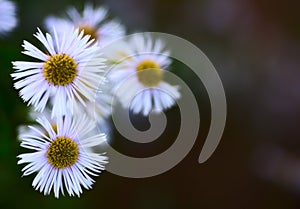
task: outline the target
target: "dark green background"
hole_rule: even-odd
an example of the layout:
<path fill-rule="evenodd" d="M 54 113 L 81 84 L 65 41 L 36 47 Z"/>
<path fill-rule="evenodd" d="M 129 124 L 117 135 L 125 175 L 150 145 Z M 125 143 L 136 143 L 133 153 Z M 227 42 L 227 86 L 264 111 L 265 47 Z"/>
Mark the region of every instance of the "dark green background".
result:
<path fill-rule="evenodd" d="M 131 179 L 118 176 L 105 172 L 99 176 L 92 190 L 84 192 L 81 198 L 63 197 L 57 200 L 52 196 L 44 196 L 32 188 L 31 183 L 34 175 L 22 178 L 21 170 L 22 166 L 18 166 L 16 156 L 22 152 L 16 139 L 17 126 L 27 122 L 27 109 L 12 86 L 12 80 L 9 75 L 12 71 L 11 61 L 28 59 L 21 52 L 21 44 L 24 39 L 37 43 L 32 34 L 36 32 L 36 27 L 43 27 L 43 20 L 47 15 L 64 13 L 66 6 L 73 5 L 81 8 L 84 1 L 55 1 L 17 0 L 19 25 L 11 34 L 0 38 L 0 200 L 0 208 L 28 208 L 32 209 L 75 208 L 181 209 L 185 208 L 196 209 L 203 208 L 238 209 L 242 208 L 257 209 L 270 208 L 287 209 L 300 208 L 300 141 L 299 137 L 300 99 L 300 62 L 299 57 L 300 51 L 299 2 L 290 0 L 285 1 L 231 0 L 215 1 L 207 0 L 126 0 L 94 1 L 97 5 L 104 4 L 110 9 L 111 15 L 119 17 L 128 28 L 128 32 L 141 31 L 157 31 L 177 35 L 188 40 L 198 46 L 210 59 L 218 71 L 225 87 L 228 105 L 228 114 L 227 125 L 221 143 L 212 157 L 204 164 L 198 164 L 197 159 L 207 133 L 210 118 L 209 101 L 204 88 L 199 88 L 199 81 L 192 72 L 180 63 L 174 62 L 172 66 L 173 71 L 187 81 L 198 100 L 201 113 L 201 128 L 197 142 L 187 157 L 173 169 L 161 175 L 145 179 Z M 149 156 L 167 149 L 176 136 L 180 119 L 178 107 L 167 111 L 169 122 L 165 134 L 156 141 L 146 146 L 131 143 L 122 138 L 116 131 L 112 144 L 123 152 L 138 156 Z M 134 121 L 146 128 L 146 118 L 134 117 Z"/>

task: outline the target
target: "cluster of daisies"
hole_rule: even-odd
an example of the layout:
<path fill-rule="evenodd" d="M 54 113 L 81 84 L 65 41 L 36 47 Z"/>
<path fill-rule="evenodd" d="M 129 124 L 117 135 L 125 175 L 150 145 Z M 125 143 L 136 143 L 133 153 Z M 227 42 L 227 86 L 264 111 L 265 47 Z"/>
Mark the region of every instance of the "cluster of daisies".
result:
<path fill-rule="evenodd" d="M 31 61 L 12 61 L 14 71 L 11 75 L 14 81 L 14 86 L 19 93 L 24 102 L 31 106 L 30 116 L 37 122 L 32 125 L 20 128 L 19 137 L 22 147 L 32 151 L 28 153 L 20 154 L 18 164 L 26 164 L 22 171 L 24 176 L 36 173 L 32 186 L 46 195 L 53 191 L 57 198 L 66 191 L 71 196 L 80 196 L 83 188 L 90 189 L 95 180 L 91 177 L 97 176 L 104 170 L 108 160 L 104 153 L 98 154 L 95 148 L 108 140 L 104 128 L 117 103 L 137 114 L 147 116 L 153 111 L 158 113 L 174 105 L 176 99 L 180 97 L 179 88 L 170 84 L 164 80 L 164 74 L 171 62 L 169 55 L 162 41 L 154 39 L 141 33 L 125 38 L 126 33 L 123 25 L 118 20 L 109 18 L 107 8 L 97 7 L 87 3 L 81 11 L 73 7 L 68 9 L 64 17 L 47 17 L 44 23 L 47 33 L 38 28 L 34 36 L 39 42 L 39 48 L 27 41 L 23 41 L 24 54 L 30 57 Z M 0 0 L 0 8 L 8 7 L 0 10 L 5 12 L 0 13 L 0 23 L 4 22 L 12 27 L 16 25 L 14 4 L 5 0 Z"/>

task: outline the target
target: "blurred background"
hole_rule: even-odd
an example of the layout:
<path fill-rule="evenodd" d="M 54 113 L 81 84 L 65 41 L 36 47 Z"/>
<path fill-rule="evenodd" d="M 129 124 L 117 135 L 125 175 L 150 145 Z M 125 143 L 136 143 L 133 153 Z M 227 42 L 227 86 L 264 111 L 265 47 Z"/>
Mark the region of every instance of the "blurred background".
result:
<path fill-rule="evenodd" d="M 151 209 L 214 208 L 229 209 L 242 208 L 261 209 L 265 208 L 280 209 L 294 209 L 300 207 L 300 136 L 299 132 L 300 106 L 300 2 L 292 0 L 281 1 L 235 0 L 126 0 L 89 1 L 97 5 L 104 5 L 108 7 L 112 17 L 118 17 L 127 28 L 129 33 L 137 31 L 148 31 L 169 33 L 183 38 L 194 44 L 204 52 L 214 65 L 218 72 L 225 88 L 228 106 L 228 117 L 223 137 L 217 149 L 210 159 L 203 164 L 198 164 L 197 160 L 210 125 L 210 105 L 205 89 L 191 71 L 182 64 L 174 62 L 170 68 L 189 84 L 198 101 L 201 114 L 201 126 L 199 136 L 192 150 L 182 162 L 168 172 L 151 178 L 139 179 L 126 178 L 105 172 L 98 177 L 92 190 L 83 192 L 81 197 L 63 197 L 57 200 L 52 195 L 46 196 L 34 190 L 31 185 L 34 175 L 22 178 L 21 166 L 17 165 L 17 155 L 23 152 L 17 140 L 17 127 L 28 122 L 28 109 L 13 88 L 13 82 L 9 75 L 12 71 L 11 61 L 27 59 L 21 52 L 23 39 L 37 43 L 32 36 L 38 26 L 43 28 L 43 21 L 47 15 L 61 15 L 69 5 L 81 9 L 85 1 L 67 0 L 56 1 L 52 0 L 17 0 L 19 26 L 9 34 L 0 38 L 0 208 L 52 208 L 95 208 Z M 176 137 L 181 114 L 177 106 L 166 112 L 168 119 L 168 125 L 164 134 L 157 140 L 147 145 L 134 144 L 123 138 L 113 129 L 112 145 L 117 149 L 133 156 L 147 157 L 166 150 Z M 147 119 L 135 115 L 133 122 L 140 125 L 140 130 L 148 127 Z"/>

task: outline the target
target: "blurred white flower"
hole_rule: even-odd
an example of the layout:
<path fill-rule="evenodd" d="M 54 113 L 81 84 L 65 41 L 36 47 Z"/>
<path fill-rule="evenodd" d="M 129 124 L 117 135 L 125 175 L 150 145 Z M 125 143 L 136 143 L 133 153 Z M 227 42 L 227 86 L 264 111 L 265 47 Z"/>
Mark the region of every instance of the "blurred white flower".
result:
<path fill-rule="evenodd" d="M 19 135 L 21 142 L 21 146 L 34 151 L 30 153 L 20 154 L 18 164 L 28 163 L 22 170 L 24 176 L 37 172 L 32 184 L 33 187 L 46 195 L 50 194 L 52 189 L 56 198 L 59 198 L 60 192 L 64 195 L 65 188 L 70 196 L 76 195 L 79 197 L 82 192 L 82 186 L 86 189 L 90 189 L 94 181 L 90 176 L 97 176 L 104 169 L 107 162 L 107 157 L 93 152 L 91 148 L 98 145 L 107 139 L 104 134 L 96 134 L 91 136 L 96 124 L 84 115 L 79 117 L 64 116 L 49 120 L 47 117 L 41 117 L 36 120 L 41 127 L 33 126 L 29 126 L 30 130 Z"/>
<path fill-rule="evenodd" d="M 80 114 L 84 113 L 92 119 L 100 123 L 104 120 L 111 115 L 112 109 L 112 96 L 110 86 L 106 79 L 102 79 L 99 83 L 98 90 L 94 96 L 94 99 L 90 101 L 85 102 L 85 106 L 81 105 L 77 105 L 74 109 L 74 114 Z"/>
<path fill-rule="evenodd" d="M 95 96 L 94 100 L 86 102 L 86 106 L 81 105 L 77 105 L 75 109 L 74 110 L 74 115 L 78 115 L 85 114 L 92 120 L 96 121 L 97 125 L 97 132 L 105 133 L 106 135 L 107 140 L 111 140 L 111 125 L 109 121 L 109 116 L 111 115 L 112 111 L 112 100 L 111 87 L 107 80 L 103 80 L 103 82 L 99 85 L 99 89 L 96 95 Z"/>
<path fill-rule="evenodd" d="M 134 34 L 129 40 L 126 47 L 121 48 L 118 50 L 112 50 L 114 53 L 109 50 L 104 50 L 104 55 L 108 51 L 109 60 L 114 64 L 108 76 L 113 83 L 115 83 L 114 93 L 124 107 L 130 109 L 135 113 L 141 113 L 144 115 L 148 115 L 151 111 L 160 112 L 174 105 L 176 99 L 180 99 L 179 86 L 173 86 L 164 80 L 164 74 L 171 61 L 169 58 L 169 52 L 164 49 L 164 43 L 160 40 L 154 40 L 150 37 L 139 34 Z M 116 60 L 112 58 L 115 52 Z"/>
<path fill-rule="evenodd" d="M 9 32 L 17 26 L 16 9 L 16 7 L 14 3 L 10 1 L 4 0 L 0 0 L 0 36 Z"/>
<path fill-rule="evenodd" d="M 82 31 L 79 34 L 78 29 L 66 31 L 59 39 L 55 30 L 53 36 L 49 34 L 44 35 L 38 28 L 38 32 L 34 36 L 43 44 L 47 51 L 43 52 L 25 40 L 23 46 L 25 50 L 23 53 L 39 60 L 38 62 L 18 61 L 13 62 L 13 68 L 17 70 L 11 74 L 14 80 L 17 80 L 14 85 L 16 89 L 20 90 L 20 94 L 23 100 L 34 106 L 36 111 L 42 112 L 50 99 L 52 104 L 51 112 L 53 117 L 59 115 L 63 115 L 75 109 L 77 105 L 81 105 L 86 106 L 86 102 L 93 101 L 96 94 L 99 84 L 103 78 L 103 70 L 105 61 L 101 56 L 100 49 L 97 44 L 89 40 L 89 36 L 84 36 Z"/>
<path fill-rule="evenodd" d="M 69 27 L 79 28 L 79 31 L 84 31 L 84 35 L 90 35 L 90 38 L 96 40 L 101 47 L 125 35 L 125 27 L 117 20 L 109 20 L 107 17 L 108 10 L 103 7 L 98 7 L 94 8 L 91 4 L 85 4 L 84 8 L 82 12 L 78 11 L 76 8 L 72 7 L 67 10 L 67 15 L 65 18 L 61 18 L 50 16 L 45 20 L 45 24 L 48 30 L 52 31 L 55 26 L 58 32 L 58 33 L 62 33 Z"/>

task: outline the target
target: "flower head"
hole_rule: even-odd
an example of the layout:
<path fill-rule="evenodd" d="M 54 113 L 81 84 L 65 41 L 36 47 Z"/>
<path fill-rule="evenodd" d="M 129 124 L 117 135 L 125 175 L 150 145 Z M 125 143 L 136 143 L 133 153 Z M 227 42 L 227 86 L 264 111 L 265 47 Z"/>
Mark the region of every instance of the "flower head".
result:
<path fill-rule="evenodd" d="M 115 65 L 109 73 L 109 78 L 117 84 L 114 93 L 126 109 L 129 107 L 135 113 L 141 112 L 145 115 L 147 115 L 152 111 L 160 112 L 164 109 L 171 107 L 175 102 L 175 100 L 180 98 L 180 94 L 178 90 L 179 86 L 172 86 L 164 80 L 164 74 L 171 61 L 169 58 L 169 52 L 164 50 L 164 45 L 162 41 L 158 40 L 154 40 L 150 37 L 140 34 L 136 34 L 130 38 L 121 60 L 112 60 L 112 53 L 109 54 L 110 59 Z M 116 57 L 119 58 L 121 53 L 119 50 Z"/>
<path fill-rule="evenodd" d="M 20 95 L 28 104 L 32 104 L 37 111 L 43 111 L 48 101 L 52 99 L 52 116 L 62 115 L 66 113 L 69 108 L 72 112 L 75 105 L 85 105 L 86 101 L 92 101 L 97 91 L 99 83 L 103 78 L 102 74 L 105 60 L 101 57 L 100 48 L 89 39 L 89 36 L 85 36 L 77 30 L 67 30 L 59 39 L 54 27 L 54 35 L 48 34 L 44 35 L 39 28 L 38 31 L 34 36 L 44 45 L 46 52 L 42 51 L 25 40 L 23 46 L 25 50 L 23 53 L 39 60 L 38 62 L 18 61 L 13 62 L 13 68 L 17 70 L 11 75 L 15 81 L 14 87 L 20 91 Z"/>
<path fill-rule="evenodd" d="M 16 27 L 17 23 L 16 12 L 16 7 L 14 3 L 10 1 L 4 0 L 0 0 L 0 35 L 7 33 Z"/>
<path fill-rule="evenodd" d="M 82 187 L 90 189 L 94 181 L 89 175 L 96 176 L 104 169 L 104 166 L 107 162 L 107 157 L 93 152 L 91 148 L 105 141 L 105 134 L 94 134 L 95 124 L 85 116 L 78 117 L 64 116 L 49 120 L 45 117 L 41 117 L 37 119 L 39 126 L 29 126 L 30 130 L 19 135 L 21 142 L 21 146 L 34 151 L 30 153 L 20 154 L 18 164 L 28 163 L 22 170 L 25 176 L 38 172 L 32 183 L 33 187 L 46 195 L 50 194 L 52 189 L 56 198 L 59 198 L 60 191 L 64 196 L 64 190 L 66 190 L 70 196 L 78 195 L 79 197 L 82 192 Z"/>
<path fill-rule="evenodd" d="M 90 35 L 90 38 L 97 40 L 99 45 L 103 46 L 114 40 L 124 36 L 125 32 L 125 28 L 116 20 L 108 20 L 107 17 L 108 10 L 103 7 L 98 7 L 94 8 L 91 4 L 86 4 L 82 12 L 77 10 L 76 8 L 72 7 L 67 10 L 67 18 L 59 18 L 51 16 L 46 19 L 45 22 L 46 27 L 51 31 L 54 25 L 57 29 L 58 33 L 63 32 L 66 28 L 70 27 L 79 28 L 79 31 L 84 31 L 84 35 Z"/>

